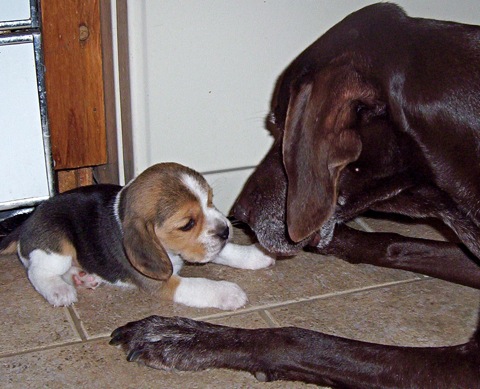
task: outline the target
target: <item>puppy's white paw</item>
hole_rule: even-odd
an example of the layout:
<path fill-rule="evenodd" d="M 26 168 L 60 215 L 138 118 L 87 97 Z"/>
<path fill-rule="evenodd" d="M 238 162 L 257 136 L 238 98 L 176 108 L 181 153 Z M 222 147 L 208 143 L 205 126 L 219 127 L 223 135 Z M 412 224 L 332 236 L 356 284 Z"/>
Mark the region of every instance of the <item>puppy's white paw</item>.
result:
<path fill-rule="evenodd" d="M 240 245 L 228 243 L 213 261 L 214 263 L 226 265 L 232 267 L 251 270 L 255 270 L 265 268 L 274 265 L 275 261 L 275 257 L 268 254 L 260 248 L 255 245 Z"/>
<path fill-rule="evenodd" d="M 180 281 L 175 291 L 173 298 L 174 301 L 188 306 L 199 308 L 216 308 L 224 310 L 235 310 L 245 305 L 248 300 L 246 293 L 236 284 L 228 281 L 215 281 L 203 278 L 186 278 L 178 277 Z"/>
<path fill-rule="evenodd" d="M 255 245 L 251 245 L 248 254 L 247 258 L 245 260 L 246 269 L 255 270 L 269 267 L 275 265 L 275 257 L 271 255 L 266 253 Z"/>
<path fill-rule="evenodd" d="M 43 285 L 41 289 L 40 288 L 36 288 L 39 293 L 52 305 L 56 307 L 61 306 L 68 306 L 76 302 L 77 302 L 77 294 L 76 289 L 72 286 L 68 284 L 59 277 L 52 277 L 48 282 Z"/>
<path fill-rule="evenodd" d="M 248 301 L 246 293 L 236 284 L 231 282 L 225 281 L 217 281 L 216 284 L 217 292 L 214 301 L 212 301 L 212 307 L 218 308 L 224 310 L 234 310 L 245 306 Z"/>

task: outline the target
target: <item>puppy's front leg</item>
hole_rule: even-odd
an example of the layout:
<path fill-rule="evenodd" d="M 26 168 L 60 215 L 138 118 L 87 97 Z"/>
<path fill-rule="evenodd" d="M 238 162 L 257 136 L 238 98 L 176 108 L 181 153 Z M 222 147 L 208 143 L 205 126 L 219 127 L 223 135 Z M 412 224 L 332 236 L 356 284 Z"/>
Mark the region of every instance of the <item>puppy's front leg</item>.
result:
<path fill-rule="evenodd" d="M 267 254 L 255 245 L 239 245 L 231 243 L 227 243 L 223 249 L 212 262 L 236 268 L 254 270 L 264 268 L 274 265 L 275 261 L 274 257 Z"/>
<path fill-rule="evenodd" d="M 163 290 L 163 296 L 176 302 L 189 306 L 199 308 L 216 308 L 224 310 L 235 310 L 245 305 L 248 301 L 246 293 L 236 284 L 226 281 L 216 281 L 203 278 L 184 278 L 173 274 L 166 284 Z"/>

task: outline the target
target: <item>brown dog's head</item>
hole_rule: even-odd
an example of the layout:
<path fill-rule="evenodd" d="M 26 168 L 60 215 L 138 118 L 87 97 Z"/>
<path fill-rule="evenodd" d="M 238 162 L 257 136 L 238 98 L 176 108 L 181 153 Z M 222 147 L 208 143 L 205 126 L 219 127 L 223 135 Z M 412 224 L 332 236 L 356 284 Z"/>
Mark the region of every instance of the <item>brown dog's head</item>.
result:
<path fill-rule="evenodd" d="M 359 106 L 374 105 L 374 93 L 349 66 L 330 67 L 291 87 L 287 107 L 283 113 L 276 108 L 270 117 L 274 122 L 276 137 L 273 147 L 250 178 L 234 207 L 235 217 L 248 223 L 256 233 L 261 244 L 273 251 L 287 254 L 297 251 L 308 243 L 312 235 L 326 226 L 333 215 L 339 191 L 338 184 L 341 172 L 350 163 L 358 159 L 362 149 L 362 144 L 359 134 L 356 130 Z M 331 234 L 333 225 L 327 230 L 323 230 L 324 238 Z"/>
<path fill-rule="evenodd" d="M 381 91 L 384 86 L 378 80 L 381 71 L 375 73 L 372 59 L 363 55 L 368 47 L 361 48 L 364 37 L 359 31 L 364 16 L 360 13 L 352 18 L 341 22 L 307 49 L 287 68 L 278 81 L 273 97 L 268 126 L 272 129 L 275 141 L 270 151 L 247 182 L 232 210 L 236 218 L 249 224 L 262 245 L 267 249 L 278 254 L 292 254 L 313 241 L 315 245 L 326 246 L 332 237 L 335 224 L 341 221 L 339 203 L 350 205 L 349 199 L 362 197 L 381 178 L 395 174 L 405 168 L 398 152 L 401 147 L 395 126 L 389 117 L 388 105 Z M 394 8 L 394 13 L 398 13 L 400 9 Z M 362 174 L 357 174 L 361 165 Z"/>

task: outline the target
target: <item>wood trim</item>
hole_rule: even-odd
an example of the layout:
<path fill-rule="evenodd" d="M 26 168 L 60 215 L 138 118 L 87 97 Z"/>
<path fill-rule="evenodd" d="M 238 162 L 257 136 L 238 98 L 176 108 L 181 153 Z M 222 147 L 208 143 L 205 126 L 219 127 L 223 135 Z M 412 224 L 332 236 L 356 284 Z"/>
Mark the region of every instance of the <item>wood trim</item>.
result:
<path fill-rule="evenodd" d="M 104 100 L 102 58 L 102 49 L 99 0 L 41 0 L 42 28 L 47 102 L 53 159 L 55 163 L 55 169 L 67 169 L 104 164 L 107 162 L 105 113 Z"/>
<path fill-rule="evenodd" d="M 93 176 L 93 172 L 92 168 L 79 168 L 81 169 L 65 170 L 57 171 L 57 175 L 58 191 L 60 193 L 82 186 L 91 185 L 94 183 Z"/>
<path fill-rule="evenodd" d="M 125 182 L 128 182 L 135 177 L 134 167 L 133 144 L 132 116 L 131 107 L 131 95 L 129 65 L 128 13 L 127 4 L 127 0 L 116 0 L 118 53 L 120 105 L 121 113 L 122 143 L 123 154 L 124 176 Z"/>
<path fill-rule="evenodd" d="M 96 182 L 101 183 L 110 183 L 119 184 L 119 164 L 117 132 L 115 83 L 114 60 L 112 30 L 111 0 L 100 0 L 100 15 L 102 46 L 103 80 L 105 100 L 105 121 L 106 129 L 107 151 L 108 159 L 107 164 L 95 167 L 94 174 Z"/>

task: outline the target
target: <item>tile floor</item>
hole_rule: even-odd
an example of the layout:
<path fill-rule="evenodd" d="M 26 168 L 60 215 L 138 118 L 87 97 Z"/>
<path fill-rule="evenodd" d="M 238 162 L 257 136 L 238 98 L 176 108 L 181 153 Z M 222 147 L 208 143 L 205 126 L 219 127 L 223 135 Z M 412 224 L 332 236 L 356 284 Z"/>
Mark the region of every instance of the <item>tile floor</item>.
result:
<path fill-rule="evenodd" d="M 68 388 L 73 387 L 106 388 L 302 388 L 314 386 L 289 382 L 259 383 L 251 374 L 221 370 L 213 370 L 196 373 L 184 372 L 164 372 L 127 362 L 122 351 L 108 344 L 110 332 L 116 327 L 152 314 L 185 316 L 233 326 L 256 327 L 293 325 L 357 339 L 399 345 L 446 345 L 466 341 L 476 325 L 480 295 L 479 291 L 406 272 L 377 268 L 367 265 L 352 265 L 335 258 L 303 253 L 294 258 L 277 261 L 273 268 L 257 271 L 243 271 L 211 264 L 186 267 L 182 274 L 235 281 L 247 292 L 250 300 L 248 305 L 236 312 L 225 312 L 213 309 L 194 309 L 154 299 L 136 290 L 125 290 L 105 286 L 95 291 L 81 291 L 78 304 L 67 308 L 52 308 L 31 287 L 18 260 L 12 256 L 0 256 L 0 388 Z M 368 231 L 393 231 L 412 236 L 444 239 L 441 231 L 427 224 L 416 224 L 403 220 L 386 220 L 374 218 L 361 218 L 356 225 Z M 241 230 L 237 230 L 236 242 L 245 243 L 248 239 Z"/>

